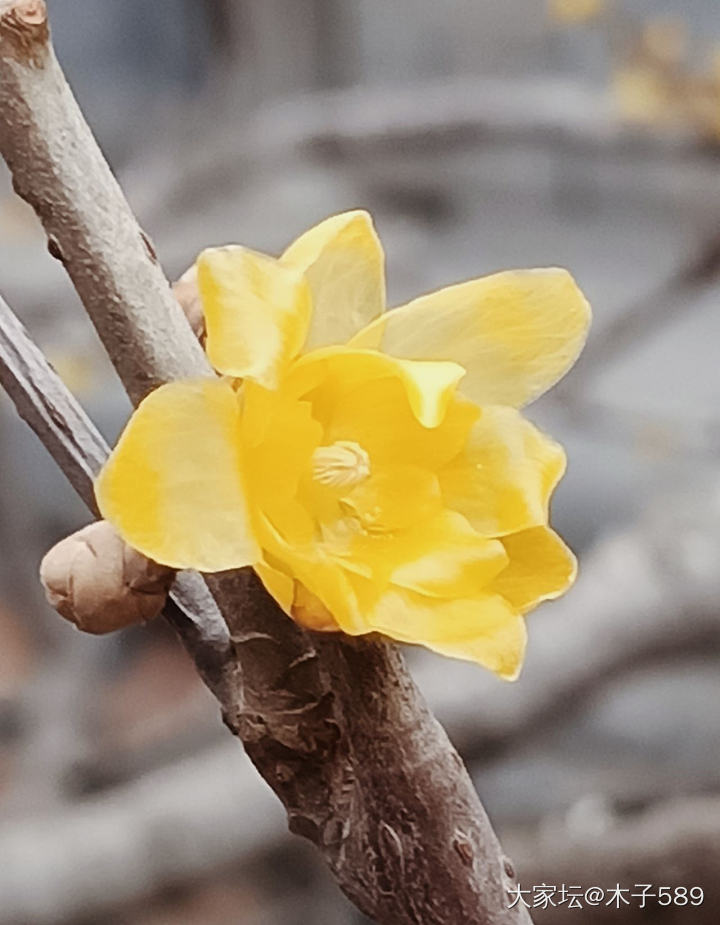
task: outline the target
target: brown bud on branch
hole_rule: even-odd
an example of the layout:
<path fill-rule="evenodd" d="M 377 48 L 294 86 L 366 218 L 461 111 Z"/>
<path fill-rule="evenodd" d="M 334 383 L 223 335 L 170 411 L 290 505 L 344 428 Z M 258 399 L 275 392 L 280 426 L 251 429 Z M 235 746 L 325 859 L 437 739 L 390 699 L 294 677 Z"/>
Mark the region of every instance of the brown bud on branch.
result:
<path fill-rule="evenodd" d="M 49 603 L 64 617 L 86 633 L 102 634 L 151 620 L 161 612 L 175 576 L 174 570 L 158 565 L 127 545 L 107 521 L 99 521 L 88 526 L 61 541 L 49 551 L 41 563 L 40 576 Z"/>

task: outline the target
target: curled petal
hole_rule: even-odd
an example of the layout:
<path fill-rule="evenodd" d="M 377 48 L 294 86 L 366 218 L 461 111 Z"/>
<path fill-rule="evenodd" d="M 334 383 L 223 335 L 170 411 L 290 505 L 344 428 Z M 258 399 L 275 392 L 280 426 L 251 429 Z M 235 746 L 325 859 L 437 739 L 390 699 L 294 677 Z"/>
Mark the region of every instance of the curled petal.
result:
<path fill-rule="evenodd" d="M 480 411 L 473 403 L 456 395 L 450 400 L 440 425 L 433 428 L 424 427 L 412 412 L 404 385 L 399 379 L 382 378 L 344 388 L 340 381 L 330 383 L 327 389 L 320 390 L 312 397 L 316 412 L 326 427 L 325 440 L 330 441 L 353 440 L 370 454 L 372 466 L 416 465 L 420 460 L 424 468 L 434 471 L 446 464 L 459 454 Z"/>
<path fill-rule="evenodd" d="M 509 564 L 494 580 L 492 589 L 503 596 L 518 611 L 526 613 L 543 601 L 553 599 L 564 593 L 573 583 L 577 570 L 577 563 L 574 555 L 557 534 L 549 528 L 541 526 L 506 536 L 502 541 L 509 559 Z"/>
<path fill-rule="evenodd" d="M 309 348 L 343 343 L 385 310 L 384 254 L 369 213 L 362 211 L 351 211 L 327 219 L 298 238 L 283 254 L 280 262 L 304 273 L 312 291 L 313 313 L 307 344 Z"/>
<path fill-rule="evenodd" d="M 398 641 L 423 645 L 441 654 L 475 662 L 488 668 L 507 680 L 515 680 L 523 663 L 526 642 L 525 622 L 499 594 L 482 593 L 466 599 L 437 599 L 399 588 L 389 588 L 367 612 L 368 629 L 380 632 Z"/>
<path fill-rule="evenodd" d="M 337 542 L 334 549 L 340 560 L 346 563 L 347 568 L 372 579 L 377 586 L 384 587 L 391 584 L 432 597 L 459 598 L 470 597 L 489 584 L 507 566 L 508 558 L 501 542 L 479 536 L 461 515 L 444 509 L 413 528 L 389 534 L 349 536 L 344 546 Z"/>
<path fill-rule="evenodd" d="M 570 274 L 560 268 L 504 272 L 452 286 L 419 298 L 382 316 L 354 337 L 348 346 L 382 350 L 394 356 L 419 360 L 453 360 L 468 370 L 462 386 L 463 393 L 479 404 L 500 404 L 520 407 L 537 398 L 559 380 L 575 362 L 585 341 L 590 321 L 590 307 Z"/>
<path fill-rule="evenodd" d="M 238 246 L 228 246 L 203 250 L 197 261 L 198 286 L 204 310 L 207 333 L 206 350 L 211 363 L 220 372 L 228 376 L 252 379 L 269 388 L 275 388 L 291 360 L 299 353 L 306 339 L 311 313 L 311 298 L 309 286 L 301 272 L 272 258 Z"/>
<path fill-rule="evenodd" d="M 250 565 L 260 557 L 251 526 L 243 479 L 239 434 L 241 414 L 238 397 L 228 380 L 204 379 L 168 384 L 151 393 L 137 408 L 97 481 L 96 494 L 100 511 L 128 544 L 155 561 L 174 568 L 213 572 Z"/>
<path fill-rule="evenodd" d="M 441 424 L 465 371 L 458 363 L 439 361 L 420 362 L 396 359 L 373 350 L 359 350 L 331 347 L 311 352 L 296 362 L 288 381 L 288 389 L 297 393 L 324 390 L 316 396 L 319 400 L 318 415 L 327 417 L 330 408 L 339 405 L 338 393 L 345 395 L 358 388 L 381 379 L 396 379 L 402 384 L 411 409 L 418 421 L 426 428 L 433 428 Z"/>
<path fill-rule="evenodd" d="M 291 615 L 295 592 L 295 582 L 290 576 L 264 561 L 255 562 L 254 570 L 268 592 L 285 612 L 286 614 Z"/>
<path fill-rule="evenodd" d="M 501 536 L 547 523 L 550 496 L 565 469 L 565 456 L 561 447 L 542 433 L 513 408 L 490 406 L 483 409 L 471 432 L 466 448 L 450 463 L 437 473 L 447 506 L 462 513 L 479 533 L 486 536 Z"/>
<path fill-rule="evenodd" d="M 313 541 L 300 544 L 288 542 L 268 519 L 261 514 L 258 519 L 258 530 L 263 549 L 263 560 L 281 564 L 282 571 L 295 579 L 294 597 L 290 612 L 295 620 L 310 629 L 326 629 L 334 623 L 334 628 L 353 634 L 362 632 L 362 618 L 359 610 L 357 596 L 346 572 L 335 562 Z M 273 596 L 280 585 L 267 583 L 266 587 Z M 282 599 L 276 598 L 283 607 Z"/>

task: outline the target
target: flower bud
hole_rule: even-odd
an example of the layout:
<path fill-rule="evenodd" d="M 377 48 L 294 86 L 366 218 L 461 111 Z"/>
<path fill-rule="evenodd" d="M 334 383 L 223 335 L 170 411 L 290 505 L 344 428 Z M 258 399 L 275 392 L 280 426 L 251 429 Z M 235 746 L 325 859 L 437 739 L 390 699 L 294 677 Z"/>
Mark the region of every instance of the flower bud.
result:
<path fill-rule="evenodd" d="M 107 521 L 99 521 L 84 528 L 56 544 L 47 554 L 41 563 L 40 576 L 49 603 L 65 618 L 85 632 L 103 634 L 152 619 L 161 612 L 175 575 L 174 570 L 158 565 L 127 545 Z"/>

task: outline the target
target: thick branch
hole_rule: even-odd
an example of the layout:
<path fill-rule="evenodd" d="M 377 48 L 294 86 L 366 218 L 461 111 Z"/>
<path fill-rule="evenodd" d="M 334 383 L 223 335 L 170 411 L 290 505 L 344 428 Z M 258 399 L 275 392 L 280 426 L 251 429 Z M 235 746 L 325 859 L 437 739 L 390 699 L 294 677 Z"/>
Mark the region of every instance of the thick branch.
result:
<path fill-rule="evenodd" d="M 292 829 L 312 839 L 324 853 L 342 888 L 365 913 L 388 925 L 442 925 L 528 922 L 526 912 L 507 909 L 506 889 L 513 879 L 512 865 L 504 857 L 460 759 L 422 701 L 396 650 L 380 641 L 313 640 L 285 617 L 251 574 L 216 575 L 210 587 L 230 630 L 240 670 L 233 704 L 227 702 L 233 684 L 223 688 L 223 710 L 229 726 L 243 738 L 253 762 L 286 805 Z M 49 233 L 51 249 L 61 257 L 129 393 L 136 401 L 153 386 L 176 377 L 203 374 L 207 368 L 202 353 L 175 304 L 153 254 L 85 124 L 41 27 L 45 4 L 15 1 L 0 5 L 0 147 L 13 172 L 16 189 L 33 205 Z"/>

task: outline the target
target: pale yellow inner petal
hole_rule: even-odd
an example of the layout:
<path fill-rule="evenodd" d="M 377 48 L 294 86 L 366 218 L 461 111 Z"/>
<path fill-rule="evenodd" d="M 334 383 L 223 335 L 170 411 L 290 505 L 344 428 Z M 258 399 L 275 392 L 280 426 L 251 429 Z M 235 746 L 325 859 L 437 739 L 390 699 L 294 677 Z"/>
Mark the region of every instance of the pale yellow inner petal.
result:
<path fill-rule="evenodd" d="M 319 390 L 313 396 L 318 418 L 328 417 L 328 408 L 340 405 L 339 395 L 348 395 L 358 387 L 365 388 L 378 379 L 395 379 L 402 385 L 409 405 L 417 420 L 426 428 L 435 428 L 442 423 L 449 406 L 455 397 L 458 384 L 464 375 L 463 367 L 451 362 L 419 362 L 398 360 L 373 350 L 349 350 L 342 348 L 327 348 L 308 353 L 295 363 L 286 384 L 286 390 L 297 395 Z"/>
<path fill-rule="evenodd" d="M 479 533 L 488 536 L 501 536 L 531 527 L 547 523 L 550 496 L 565 469 L 565 456 L 561 447 L 542 433 L 513 408 L 489 405 L 483 409 L 471 432 L 467 445 L 461 453 L 438 473 L 445 503 L 465 516 Z"/>
<path fill-rule="evenodd" d="M 515 608 L 521 612 L 527 612 L 541 602 L 558 597 L 571 586 L 576 576 L 577 564 L 575 557 L 557 534 L 549 528 L 541 526 L 504 537 L 502 541 L 510 563 L 493 581 L 492 589 L 503 596 Z"/>
<path fill-rule="evenodd" d="M 348 532 L 345 537 L 337 536 L 328 544 L 341 563 L 347 568 L 373 580 L 377 587 L 393 584 L 434 597 L 470 597 L 489 584 L 507 566 L 508 558 L 501 541 L 480 537 L 462 516 L 448 510 L 440 510 L 405 529 L 388 533 Z"/>
<path fill-rule="evenodd" d="M 299 353 L 306 339 L 312 309 L 310 289 L 302 273 L 269 257 L 238 246 L 207 249 L 197 260 L 199 290 L 205 315 L 207 334 L 206 348 L 210 361 L 218 371 L 230 376 L 252 379 L 270 388 L 277 387 L 291 360 Z"/>
<path fill-rule="evenodd" d="M 478 404 L 500 404 L 519 407 L 537 398 L 563 376 L 576 360 L 585 341 L 590 320 L 589 305 L 568 272 L 559 268 L 505 272 L 442 289 L 386 313 L 354 337 L 348 347 L 379 349 L 397 357 L 419 360 L 446 360 L 460 364 L 468 373 L 462 383 L 462 392 Z"/>
<path fill-rule="evenodd" d="M 313 316 L 307 342 L 308 349 L 330 345 L 344 344 L 350 337 L 383 312 L 385 308 L 384 254 L 369 214 L 363 211 L 353 211 L 331 217 L 308 231 L 293 243 L 282 256 L 281 262 L 304 273 L 312 290 Z"/>

